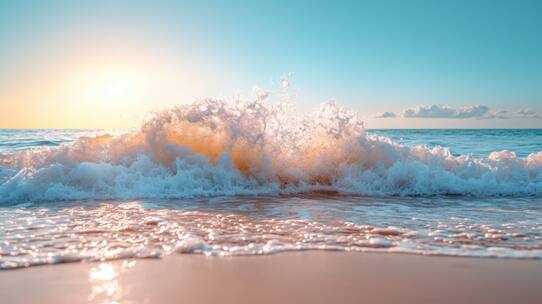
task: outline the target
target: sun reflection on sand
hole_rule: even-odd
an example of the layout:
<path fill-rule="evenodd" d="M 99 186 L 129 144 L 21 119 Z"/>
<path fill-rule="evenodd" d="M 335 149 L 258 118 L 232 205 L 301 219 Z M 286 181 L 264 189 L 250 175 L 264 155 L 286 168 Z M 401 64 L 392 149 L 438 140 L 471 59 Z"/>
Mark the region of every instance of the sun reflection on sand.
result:
<path fill-rule="evenodd" d="M 112 263 L 102 263 L 95 267 L 91 268 L 89 275 L 89 281 L 92 286 L 91 292 L 88 297 L 88 301 L 93 303 L 114 304 L 119 303 L 124 293 L 121 285 L 118 279 L 120 274 L 121 274 L 131 267 L 135 266 L 136 262 L 135 260 L 129 261 L 130 260 L 125 260 L 120 267 Z"/>

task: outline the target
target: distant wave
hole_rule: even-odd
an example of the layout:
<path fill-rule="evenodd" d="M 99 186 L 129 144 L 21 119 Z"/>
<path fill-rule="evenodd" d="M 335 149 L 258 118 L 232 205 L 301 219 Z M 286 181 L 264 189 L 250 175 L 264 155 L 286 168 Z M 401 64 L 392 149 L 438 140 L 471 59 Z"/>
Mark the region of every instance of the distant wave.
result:
<path fill-rule="evenodd" d="M 81 138 L 74 143 L 57 147 L 0 154 L 0 204 L 10 204 L 22 202 L 91 199 L 175 198 L 227 195 L 248 195 L 293 193 L 322 190 L 350 194 L 381 196 L 460 195 L 483 197 L 488 196 L 542 196 L 542 152 L 534 153 L 524 158 L 516 157 L 515 153 L 507 151 L 494 152 L 484 158 L 453 156 L 447 148 L 399 145 L 387 138 L 367 134 L 359 116 L 328 102 L 313 114 L 301 117 L 290 113 L 287 103 L 267 107 L 261 98 L 250 102 L 233 102 L 209 99 L 177 107 L 158 113 L 141 127 L 140 131 L 117 136 L 109 135 Z"/>
<path fill-rule="evenodd" d="M 45 140 L 30 140 L 26 141 L 14 142 L 10 142 L 4 143 L 0 142 L 0 148 L 3 147 L 8 147 L 14 149 L 30 148 L 34 147 L 53 146 L 58 146 L 63 143 L 59 141 Z"/>

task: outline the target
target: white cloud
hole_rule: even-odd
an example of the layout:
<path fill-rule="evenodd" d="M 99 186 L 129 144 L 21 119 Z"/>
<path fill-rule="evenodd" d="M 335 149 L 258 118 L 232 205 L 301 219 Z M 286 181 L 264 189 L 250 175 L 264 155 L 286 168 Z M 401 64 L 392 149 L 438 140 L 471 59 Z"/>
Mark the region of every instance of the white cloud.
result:
<path fill-rule="evenodd" d="M 397 115 L 395 113 L 391 112 L 385 112 L 381 113 L 377 113 L 373 116 L 376 118 L 395 118 Z"/>
<path fill-rule="evenodd" d="M 400 113 L 400 117 L 411 118 L 458 118 L 458 119 L 482 117 L 489 112 L 489 108 L 486 106 L 478 105 L 459 108 L 455 108 L 447 106 L 437 105 L 432 105 L 428 106 L 417 106 L 414 108 L 407 109 Z"/>
<path fill-rule="evenodd" d="M 385 112 L 376 114 L 374 118 L 394 118 L 398 117 L 405 118 L 434 118 L 457 119 L 505 119 L 514 118 L 537 119 L 542 119 L 542 116 L 530 110 L 526 109 L 520 110 L 515 113 L 513 113 L 507 110 L 499 110 L 494 112 L 487 106 L 481 105 L 477 105 L 462 107 L 452 107 L 444 105 L 419 105 L 415 107 L 406 109 L 400 112 Z"/>
<path fill-rule="evenodd" d="M 500 110 L 482 117 L 479 118 L 481 119 L 507 119 L 511 118 L 510 112 L 507 110 Z"/>
<path fill-rule="evenodd" d="M 517 115 L 522 118 L 538 119 L 542 119 L 542 116 L 531 110 L 527 109 L 520 109 L 522 110 L 517 111 Z"/>

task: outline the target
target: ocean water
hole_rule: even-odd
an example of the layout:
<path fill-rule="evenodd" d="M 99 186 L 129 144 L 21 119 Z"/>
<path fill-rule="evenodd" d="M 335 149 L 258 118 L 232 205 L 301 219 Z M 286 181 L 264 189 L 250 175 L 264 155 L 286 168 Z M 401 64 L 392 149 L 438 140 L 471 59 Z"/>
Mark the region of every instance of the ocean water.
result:
<path fill-rule="evenodd" d="M 216 100 L 204 100 L 158 113 L 137 131 L 83 130 L 0 130 L 0 269 L 86 260 L 102 260 L 190 253 L 221 256 L 270 254 L 284 251 L 301 250 L 373 251 L 421 254 L 513 258 L 542 258 L 542 129 L 460 130 L 366 130 L 356 114 L 329 103 L 307 116 L 295 115 L 284 105 L 267 106 L 260 100 L 245 103 Z"/>
<path fill-rule="evenodd" d="M 370 133 L 388 137 L 395 142 L 404 145 L 423 145 L 431 148 L 436 146 L 449 147 L 453 156 L 467 155 L 477 157 L 488 157 L 492 152 L 505 150 L 512 151 L 519 157 L 526 157 L 530 154 L 542 151 L 542 128 L 540 129 L 403 129 L 369 130 Z"/>

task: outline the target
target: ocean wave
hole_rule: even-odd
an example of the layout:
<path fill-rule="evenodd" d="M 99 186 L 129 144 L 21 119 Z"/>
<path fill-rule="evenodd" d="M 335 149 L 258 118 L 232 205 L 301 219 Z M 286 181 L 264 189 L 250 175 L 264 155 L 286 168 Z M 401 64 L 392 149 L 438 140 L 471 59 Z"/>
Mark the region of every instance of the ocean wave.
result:
<path fill-rule="evenodd" d="M 264 105 L 265 96 L 259 96 L 258 100 L 247 102 L 206 99 L 160 112 L 144 124 L 139 131 L 117 136 L 107 135 L 81 138 L 74 143 L 57 147 L 0 154 L 0 204 L 10 204 L 24 202 L 91 199 L 185 198 L 191 197 L 293 193 L 324 190 L 348 194 L 381 196 L 460 195 L 481 197 L 490 196 L 542 196 L 542 152 L 534 153 L 522 158 L 509 151 L 494 152 L 485 157 L 453 156 L 449 149 L 441 147 L 406 146 L 395 143 L 388 138 L 367 134 L 358 115 L 341 108 L 332 102 L 324 104 L 315 113 L 304 116 L 293 114 L 287 102 L 272 106 Z"/>

